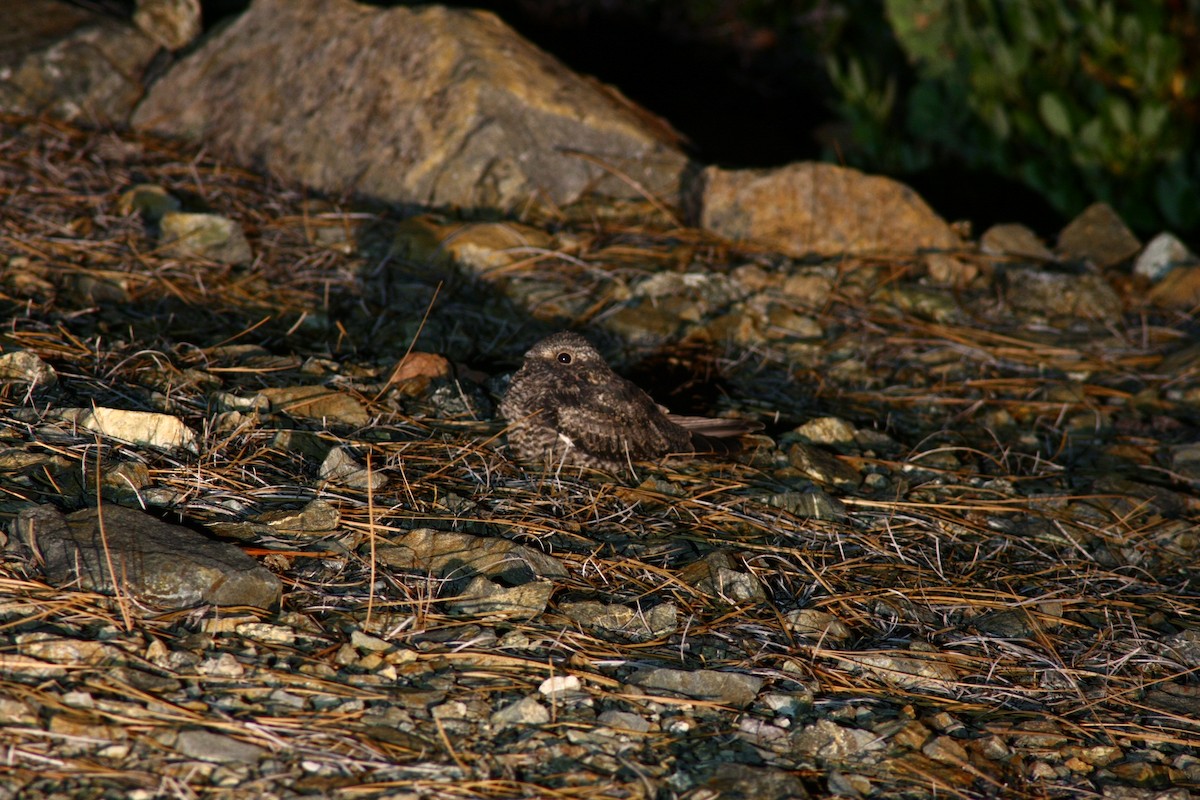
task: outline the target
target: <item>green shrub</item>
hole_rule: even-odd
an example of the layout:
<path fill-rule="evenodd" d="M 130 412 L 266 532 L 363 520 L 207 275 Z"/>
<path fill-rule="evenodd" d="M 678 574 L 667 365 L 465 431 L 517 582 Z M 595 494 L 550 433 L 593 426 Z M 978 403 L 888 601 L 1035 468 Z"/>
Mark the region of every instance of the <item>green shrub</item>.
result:
<path fill-rule="evenodd" d="M 1200 227 L 1200 155 L 1196 153 L 1200 89 L 1200 0 L 1167 3 L 1108 0 L 882 0 L 886 17 L 913 72 L 910 84 L 901 87 L 878 52 L 830 61 L 829 74 L 839 96 L 836 109 L 850 126 L 856 149 L 844 155 L 853 164 L 893 172 L 911 171 L 950 159 L 973 169 L 983 169 L 1018 178 L 1040 193 L 1059 211 L 1070 216 L 1098 198 L 1108 201 L 1136 228 L 1150 232 L 1167 226 L 1180 232 Z"/>

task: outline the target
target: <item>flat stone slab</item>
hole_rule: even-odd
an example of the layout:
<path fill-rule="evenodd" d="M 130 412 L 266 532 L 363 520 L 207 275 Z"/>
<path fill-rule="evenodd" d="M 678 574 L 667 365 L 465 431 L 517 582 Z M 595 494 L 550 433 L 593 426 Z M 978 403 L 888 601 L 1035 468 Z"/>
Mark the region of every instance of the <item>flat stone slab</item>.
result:
<path fill-rule="evenodd" d="M 65 515 L 48 505 L 23 509 L 16 523 L 18 538 L 34 551 L 41 562 L 48 582 L 58 587 L 75 587 L 114 595 L 113 572 L 121 592 L 143 603 L 161 608 L 180 609 L 203 604 L 271 608 L 279 603 L 282 585 L 277 577 L 234 545 L 209 539 L 186 527 L 169 524 L 141 511 L 108 504 L 102 510 L 91 508 Z"/>

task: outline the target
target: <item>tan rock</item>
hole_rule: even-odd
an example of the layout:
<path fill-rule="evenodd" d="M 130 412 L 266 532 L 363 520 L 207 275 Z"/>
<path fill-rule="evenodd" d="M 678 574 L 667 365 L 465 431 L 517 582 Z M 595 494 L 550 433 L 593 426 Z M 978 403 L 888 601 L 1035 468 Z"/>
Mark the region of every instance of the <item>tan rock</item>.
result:
<path fill-rule="evenodd" d="M 1089 262 L 1100 268 L 1112 267 L 1136 255 L 1141 248 L 1140 242 L 1116 212 L 1106 203 L 1098 202 L 1090 206 L 1064 227 L 1058 236 L 1057 247 L 1058 252 L 1069 259 Z"/>
<path fill-rule="evenodd" d="M 80 427 L 111 438 L 166 449 L 181 448 L 195 452 L 197 448 L 195 434 L 179 418 L 167 414 L 102 407 L 88 408 L 62 409 L 59 413 L 62 418 Z"/>
<path fill-rule="evenodd" d="M 272 410 L 284 412 L 295 417 L 305 417 L 356 426 L 364 425 L 370 420 L 370 416 L 362 403 L 350 395 L 318 385 L 263 388 L 258 395 L 264 397 L 270 402 Z"/>
<path fill-rule="evenodd" d="M 30 384 L 36 386 L 47 387 L 57 383 L 57 374 L 53 368 L 34 353 L 30 351 L 21 350 L 8 353 L 0 354 L 0 381 Z"/>
<path fill-rule="evenodd" d="M 980 247 L 984 253 L 995 256 L 1011 257 L 1039 262 L 1054 261 L 1054 255 L 1037 236 L 1033 231 L 1024 225 L 1010 223 L 993 225 L 981 236 Z"/>
<path fill-rule="evenodd" d="M 698 200 L 698 224 L 707 229 L 734 240 L 751 242 L 795 256 L 908 252 L 925 249 L 952 249 L 962 245 L 958 235 L 910 188 L 890 179 L 824 163 L 803 162 L 772 170 L 724 170 L 713 166 L 703 170 L 699 186 L 692 189 L 693 200 Z"/>
<path fill-rule="evenodd" d="M 78 120 L 100 126 L 127 124 L 130 113 L 145 90 L 140 78 L 160 48 L 155 41 L 138 30 L 106 14 L 56 0 L 23 0 L 5 5 L 0 40 L 0 107 L 6 111 L 33 114 L 48 114 L 68 120 Z"/>
<path fill-rule="evenodd" d="M 1200 266 L 1187 266 L 1174 268 L 1158 283 L 1154 285 L 1148 295 L 1150 302 L 1158 306 L 1166 308 L 1186 309 L 1200 305 Z"/>
<path fill-rule="evenodd" d="M 395 386 L 403 394 L 413 396 L 423 394 L 434 380 L 450 376 L 452 372 L 452 365 L 444 356 L 419 351 L 407 354 L 397 365 L 388 381 L 388 386 Z"/>
<path fill-rule="evenodd" d="M 229 264 L 243 264 L 252 260 L 253 254 L 249 244 L 239 224 L 230 218 L 215 214 L 170 211 L 162 215 L 160 222 L 164 255 L 180 258 L 197 258 Z"/>
<path fill-rule="evenodd" d="M 167 49 L 178 50 L 190 44 L 202 32 L 202 12 L 200 0 L 138 0 L 133 19 L 134 24 L 150 37 Z"/>
<path fill-rule="evenodd" d="M 561 205 L 589 191 L 631 198 L 637 191 L 612 175 L 621 172 L 655 194 L 673 196 L 686 161 L 671 132 L 612 91 L 576 75 L 520 37 L 491 13 L 434 6 L 381 9 L 342 0 L 255 0 L 250 9 L 157 81 L 134 116 L 137 128 L 206 141 L 243 163 L 258 162 L 278 174 L 330 192 L 356 191 L 388 201 L 438 206 L 512 207 L 539 195 Z"/>

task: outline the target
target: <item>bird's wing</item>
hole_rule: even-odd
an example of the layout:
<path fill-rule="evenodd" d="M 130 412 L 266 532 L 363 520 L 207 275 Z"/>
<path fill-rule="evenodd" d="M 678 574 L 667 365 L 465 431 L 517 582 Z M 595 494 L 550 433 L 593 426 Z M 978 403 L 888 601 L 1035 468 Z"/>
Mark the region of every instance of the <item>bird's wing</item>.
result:
<path fill-rule="evenodd" d="M 623 380 L 602 384 L 577 386 L 572 400 L 555 407 L 558 431 L 570 439 L 575 447 L 599 457 L 618 462 L 654 459 L 671 452 L 685 452 L 689 449 L 688 434 L 669 421 L 649 397 L 634 385 Z"/>

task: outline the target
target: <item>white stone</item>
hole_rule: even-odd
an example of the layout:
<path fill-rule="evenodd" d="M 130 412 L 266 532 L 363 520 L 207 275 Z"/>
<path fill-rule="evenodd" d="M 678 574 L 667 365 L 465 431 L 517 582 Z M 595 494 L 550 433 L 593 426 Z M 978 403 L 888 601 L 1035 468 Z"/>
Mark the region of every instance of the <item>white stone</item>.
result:
<path fill-rule="evenodd" d="M 1196 263 L 1199 259 L 1180 240 L 1170 233 L 1164 232 L 1154 237 L 1145 247 L 1134 263 L 1133 273 L 1154 282 L 1158 282 L 1177 266 Z"/>

